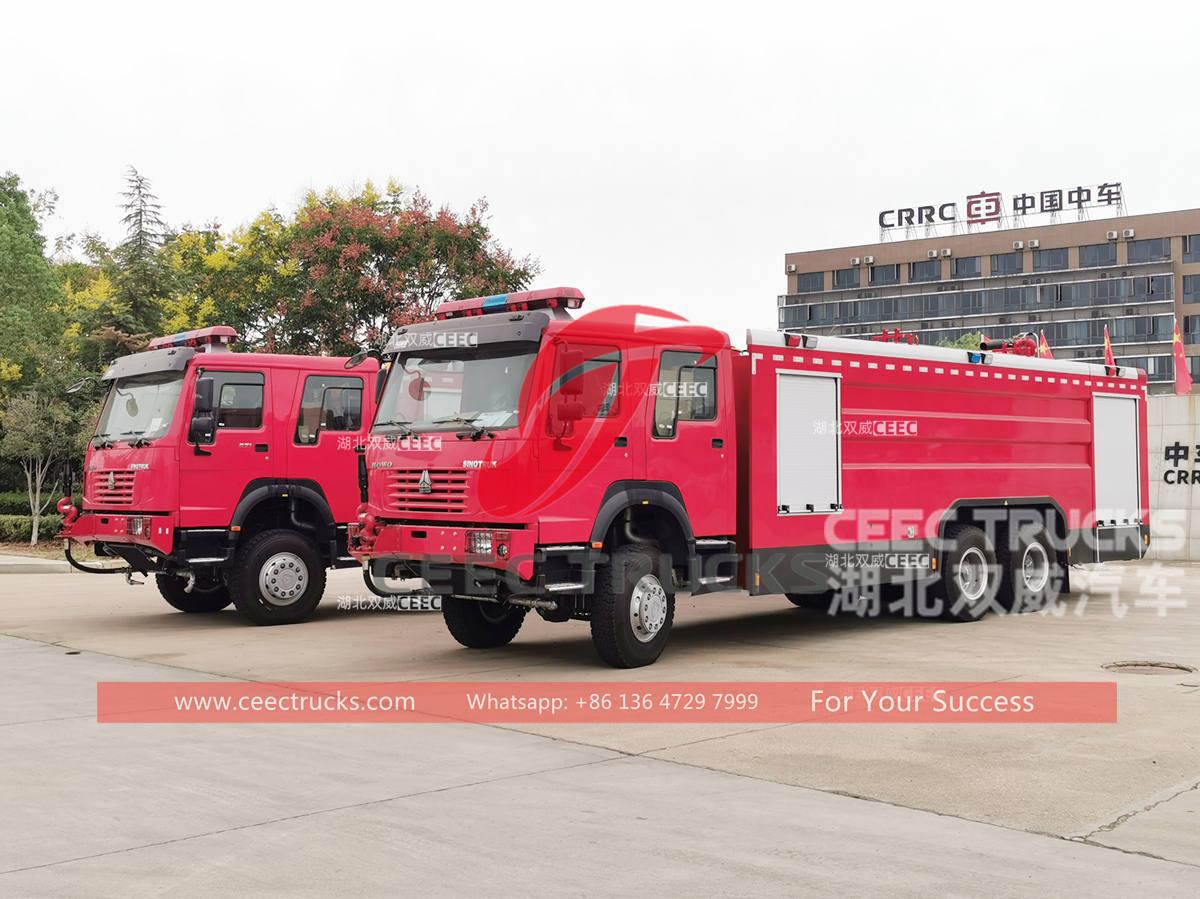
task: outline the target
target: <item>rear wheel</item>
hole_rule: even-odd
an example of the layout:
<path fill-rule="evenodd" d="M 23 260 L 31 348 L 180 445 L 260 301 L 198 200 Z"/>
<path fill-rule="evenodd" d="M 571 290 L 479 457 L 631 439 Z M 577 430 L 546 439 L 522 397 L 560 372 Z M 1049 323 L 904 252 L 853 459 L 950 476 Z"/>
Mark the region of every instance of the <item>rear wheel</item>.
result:
<path fill-rule="evenodd" d="M 651 664 L 661 655 L 669 638 L 674 616 L 674 592 L 668 572 L 662 572 L 662 556 L 655 550 L 644 546 L 628 545 L 615 550 L 609 563 L 597 574 L 597 588 L 592 600 L 590 621 L 593 644 L 601 659 L 613 667 L 630 668 Z"/>
<path fill-rule="evenodd" d="M 520 630 L 526 613 L 526 609 L 503 604 L 444 596 L 442 600 L 443 617 L 450 634 L 463 646 L 478 649 L 499 647 L 510 643 Z"/>
<path fill-rule="evenodd" d="M 155 578 L 156 586 L 167 603 L 177 610 L 188 613 L 210 613 L 219 611 L 227 607 L 233 601 L 225 584 L 215 580 L 203 581 L 198 578 L 191 592 L 186 592 L 187 580 L 170 573 L 156 573 Z"/>
<path fill-rule="evenodd" d="M 785 594 L 786 598 L 794 605 L 803 609 L 818 611 L 828 614 L 834 614 L 833 606 L 837 591 L 830 590 L 817 593 L 807 594 Z"/>
<path fill-rule="evenodd" d="M 955 524 L 948 528 L 946 534 L 947 546 L 943 554 L 942 574 L 938 589 L 938 596 L 942 604 L 942 616 L 955 621 L 976 621 L 983 617 L 993 604 L 999 587 L 999 572 L 994 549 L 981 529 L 969 525 Z"/>
<path fill-rule="evenodd" d="M 1010 611 L 1016 613 L 1038 610 L 1054 602 L 1062 589 L 1064 573 L 1046 529 L 1040 525 L 1027 525 L 1019 530 L 1008 546 L 997 553 L 1002 575 L 1004 579 L 1000 595 L 1000 603 Z"/>
<path fill-rule="evenodd" d="M 238 551 L 230 579 L 230 591 L 238 610 L 255 623 L 261 625 L 289 624 L 303 621 L 312 615 L 323 596 L 326 580 L 325 567 L 315 546 L 300 534 L 286 529 L 273 529 L 254 536 Z"/>

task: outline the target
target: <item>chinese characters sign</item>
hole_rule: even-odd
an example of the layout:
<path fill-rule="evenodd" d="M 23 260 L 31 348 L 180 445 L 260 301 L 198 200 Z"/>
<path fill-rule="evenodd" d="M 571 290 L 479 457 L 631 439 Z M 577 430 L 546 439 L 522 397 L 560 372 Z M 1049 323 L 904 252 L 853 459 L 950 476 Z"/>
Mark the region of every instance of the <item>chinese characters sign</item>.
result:
<path fill-rule="evenodd" d="M 1018 220 L 1030 215 L 1055 215 L 1067 211 L 1076 211 L 1082 214 L 1083 210 L 1099 207 L 1123 207 L 1122 185 L 1119 181 L 1101 184 L 1016 193 L 1006 202 L 1002 193 L 983 191 L 966 196 L 960 213 L 960 203 L 954 202 L 888 209 L 880 212 L 878 218 L 879 227 L 883 232 L 894 228 L 923 227 L 932 228 L 942 225 L 982 226 L 991 223 L 1003 224 L 1006 217 L 1010 216 Z"/>
<path fill-rule="evenodd" d="M 1177 441 L 1164 447 L 1164 462 L 1168 463 L 1170 467 L 1164 466 L 1164 482 L 1168 484 L 1191 485 L 1200 484 L 1200 445 L 1195 445 L 1195 456 L 1191 457 L 1192 446 Z"/>

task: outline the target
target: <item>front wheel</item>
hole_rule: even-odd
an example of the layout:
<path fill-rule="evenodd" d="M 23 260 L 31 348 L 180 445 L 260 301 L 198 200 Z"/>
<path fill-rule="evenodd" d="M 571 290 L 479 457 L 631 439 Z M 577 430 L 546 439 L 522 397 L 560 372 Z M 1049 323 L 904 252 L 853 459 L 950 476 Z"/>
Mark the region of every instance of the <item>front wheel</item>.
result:
<path fill-rule="evenodd" d="M 525 609 L 504 604 L 445 596 L 441 600 L 444 621 L 451 635 L 463 646 L 476 649 L 495 648 L 510 643 L 521 628 L 526 613 Z"/>
<path fill-rule="evenodd" d="M 230 578 L 230 592 L 239 611 L 256 624 L 269 625 L 297 623 L 311 617 L 322 598 L 326 582 L 325 567 L 314 545 L 296 532 L 285 529 L 275 529 L 263 532 L 253 537 L 238 551 Z"/>
<path fill-rule="evenodd" d="M 662 571 L 662 556 L 653 548 L 629 545 L 615 551 L 609 563 L 598 574 L 596 591 L 593 597 L 590 621 L 593 644 L 602 660 L 613 667 L 624 668 L 640 667 L 653 663 L 662 653 L 668 641 L 673 622 L 675 599 L 669 571 Z"/>
<path fill-rule="evenodd" d="M 204 582 L 197 580 L 191 592 L 186 592 L 186 579 L 167 573 L 156 573 L 155 578 L 156 585 L 160 593 L 169 605 L 181 612 L 199 614 L 217 612 L 227 607 L 233 601 L 225 584 L 215 580 Z"/>

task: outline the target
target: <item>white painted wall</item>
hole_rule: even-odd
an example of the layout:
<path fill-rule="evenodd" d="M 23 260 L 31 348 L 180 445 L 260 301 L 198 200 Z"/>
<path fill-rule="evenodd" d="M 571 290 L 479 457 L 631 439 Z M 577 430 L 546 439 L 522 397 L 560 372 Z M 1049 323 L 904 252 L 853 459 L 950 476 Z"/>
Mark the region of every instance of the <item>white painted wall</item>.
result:
<path fill-rule="evenodd" d="M 1200 481 L 1200 459 L 1198 453 L 1200 430 L 1197 426 L 1197 395 L 1183 396 L 1151 396 L 1148 401 L 1150 502 L 1151 514 L 1151 544 L 1148 557 L 1166 560 L 1200 561 L 1200 484 L 1191 484 L 1193 476 Z M 1187 457 L 1174 463 L 1165 458 L 1166 448 L 1177 444 L 1185 448 Z M 1188 483 L 1180 483 L 1182 472 L 1187 472 Z"/>

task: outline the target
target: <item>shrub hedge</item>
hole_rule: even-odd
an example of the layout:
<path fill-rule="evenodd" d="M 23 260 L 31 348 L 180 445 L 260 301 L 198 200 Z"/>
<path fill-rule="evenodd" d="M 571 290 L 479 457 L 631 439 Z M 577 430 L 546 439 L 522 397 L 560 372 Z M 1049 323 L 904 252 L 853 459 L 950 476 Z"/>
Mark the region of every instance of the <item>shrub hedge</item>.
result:
<path fill-rule="evenodd" d="M 23 515 L 11 514 L 0 514 L 0 542 L 7 543 L 29 543 L 32 530 L 32 518 L 27 514 Z M 39 531 L 39 541 L 56 538 L 61 526 L 61 516 L 57 514 L 46 514 L 41 517 Z"/>

